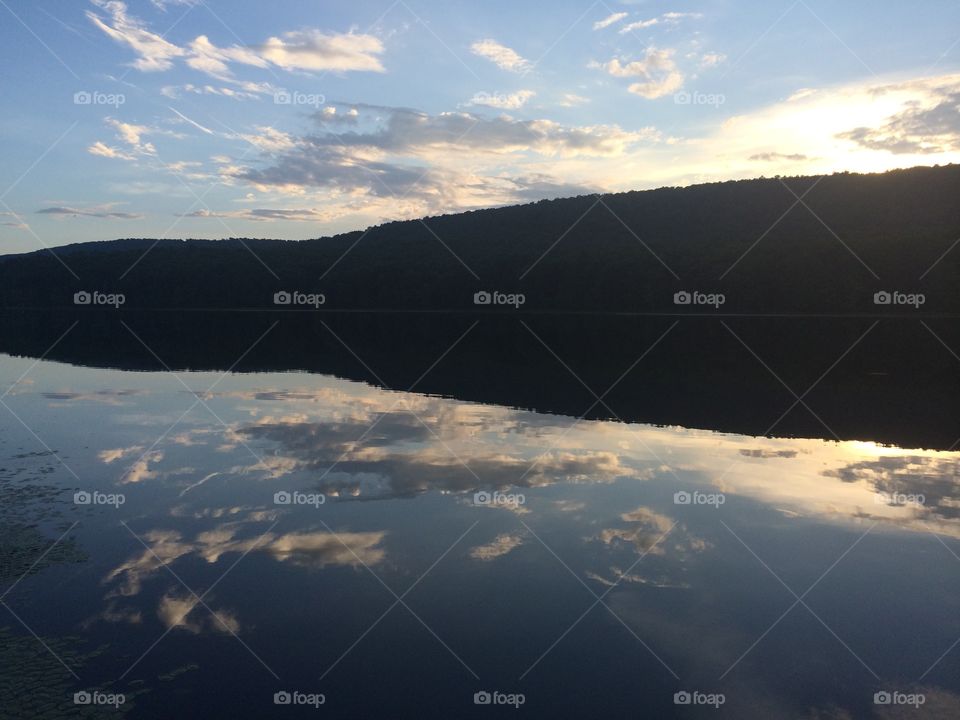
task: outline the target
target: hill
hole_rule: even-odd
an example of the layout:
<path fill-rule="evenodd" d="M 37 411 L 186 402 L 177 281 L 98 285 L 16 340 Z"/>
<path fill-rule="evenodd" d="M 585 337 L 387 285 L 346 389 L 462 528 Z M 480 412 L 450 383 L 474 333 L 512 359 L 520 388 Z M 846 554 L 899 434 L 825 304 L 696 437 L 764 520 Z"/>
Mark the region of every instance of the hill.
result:
<path fill-rule="evenodd" d="M 876 292 L 901 293 L 884 312 L 960 313 L 960 252 L 947 252 L 960 235 L 960 166 L 952 165 L 867 175 L 843 173 L 828 176 L 761 179 L 572 198 L 384 224 L 361 231 L 304 241 L 230 239 L 221 241 L 130 239 L 74 245 L 0 258 L 0 307 L 72 307 L 75 292 L 122 293 L 125 308 L 274 308 L 277 292 L 322 296 L 324 309 L 476 309 L 475 293 L 523 294 L 522 310 L 614 312 L 837 313 L 877 312 Z M 694 298 L 689 306 L 677 306 L 674 295 L 687 292 Z M 514 311 L 519 302 L 497 306 L 496 299 L 484 310 Z M 923 294 L 922 307 L 906 298 Z"/>

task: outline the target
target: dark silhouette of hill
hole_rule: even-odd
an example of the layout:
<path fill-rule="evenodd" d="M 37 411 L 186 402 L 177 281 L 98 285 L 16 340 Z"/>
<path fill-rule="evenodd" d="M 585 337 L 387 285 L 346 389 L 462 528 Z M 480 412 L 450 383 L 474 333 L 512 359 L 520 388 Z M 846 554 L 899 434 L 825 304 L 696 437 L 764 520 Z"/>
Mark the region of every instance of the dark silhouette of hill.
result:
<path fill-rule="evenodd" d="M 7 307 L 62 307 L 72 305 L 75 291 L 124 293 L 126 308 L 273 308 L 274 293 L 285 290 L 324 294 L 326 309 L 474 309 L 473 293 L 483 290 L 525 294 L 524 310 L 649 312 L 716 309 L 674 306 L 674 293 L 685 290 L 725 294 L 724 312 L 772 313 L 875 312 L 874 293 L 882 290 L 925 294 L 924 312 L 960 312 L 960 252 L 947 252 L 960 235 L 960 165 L 863 175 L 843 173 L 829 176 L 762 179 L 573 198 L 390 223 L 357 232 L 306 241 L 228 239 L 220 241 L 132 239 L 74 245 L 0 258 L 0 305 Z M 915 310 L 908 306 L 884 309 L 890 312 Z"/>

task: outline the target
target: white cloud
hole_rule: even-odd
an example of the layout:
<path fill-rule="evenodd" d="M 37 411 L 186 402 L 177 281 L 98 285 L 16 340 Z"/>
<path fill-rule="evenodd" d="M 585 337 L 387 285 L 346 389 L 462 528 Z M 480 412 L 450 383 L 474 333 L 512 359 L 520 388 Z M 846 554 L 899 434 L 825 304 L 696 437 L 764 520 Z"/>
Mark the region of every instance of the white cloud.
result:
<path fill-rule="evenodd" d="M 97 141 L 87 148 L 88 152 L 95 155 L 112 159 L 119 159 L 131 161 L 136 158 L 131 154 L 105 144 L 101 141 Z"/>
<path fill-rule="evenodd" d="M 238 82 L 247 92 L 264 92 L 264 87 L 234 80 L 230 67 L 231 63 L 262 68 L 274 66 L 290 71 L 355 71 L 384 72 L 379 56 L 385 51 L 380 38 L 367 34 L 324 32 L 314 28 L 285 33 L 279 37 L 271 37 L 259 45 L 218 47 L 205 35 L 198 36 L 185 47 L 181 47 L 148 30 L 143 22 L 128 15 L 126 3 L 116 0 L 93 0 L 96 5 L 108 14 L 108 19 L 88 10 L 87 17 L 99 28 L 116 41 L 130 47 L 138 56 L 132 66 L 142 71 L 169 71 L 175 59 L 183 59 L 189 67 L 226 82 Z"/>
<path fill-rule="evenodd" d="M 628 12 L 616 12 L 594 23 L 592 28 L 595 30 L 603 29 L 622 20 L 628 16 Z"/>
<path fill-rule="evenodd" d="M 383 53 L 384 47 L 381 41 L 372 35 L 354 34 L 324 33 L 318 30 L 306 30 L 284 34 L 283 38 L 271 37 L 258 49 L 259 55 L 285 70 L 318 70 L 384 72 L 383 68 L 377 56 Z"/>
<path fill-rule="evenodd" d="M 591 99 L 572 93 L 564 93 L 561 98 L 558 104 L 563 107 L 575 107 L 584 104 L 589 103 Z"/>
<path fill-rule="evenodd" d="M 656 18 L 640 21 L 636 21 L 622 27 L 619 31 L 620 34 L 624 34 L 632 32 L 636 30 L 643 29 L 659 24 L 660 20 Z"/>
<path fill-rule="evenodd" d="M 532 68 L 532 63 L 521 56 L 514 50 L 492 39 L 485 39 L 474 42 L 471 46 L 471 53 L 486 58 L 502 69 L 516 73 L 525 72 Z"/>
<path fill-rule="evenodd" d="M 658 25 L 675 25 L 684 19 L 698 19 L 703 17 L 701 13 L 679 12 L 667 12 L 657 17 L 645 20 L 637 21 L 628 24 L 622 27 L 619 31 L 620 35 Z"/>
<path fill-rule="evenodd" d="M 86 15 L 94 24 L 116 41 L 127 45 L 139 56 L 133 63 L 135 68 L 147 72 L 161 71 L 170 69 L 173 59 L 185 56 L 186 51 L 145 28 L 142 22 L 128 16 L 126 4 L 117 0 L 93 0 L 94 4 L 106 11 L 110 16 L 111 25 L 93 12 L 87 11 Z"/>
<path fill-rule="evenodd" d="M 640 81 L 629 84 L 628 91 L 649 99 L 655 99 L 675 92 L 683 85 L 684 77 L 673 60 L 674 50 L 670 49 L 660 50 L 651 46 L 642 59 L 623 64 L 618 58 L 614 58 L 600 67 L 613 77 L 624 78 L 640 78 Z"/>
<path fill-rule="evenodd" d="M 705 69 L 706 68 L 714 67 L 720 64 L 726 60 L 727 56 L 721 53 L 711 52 L 703 55 L 700 60 L 700 67 Z"/>

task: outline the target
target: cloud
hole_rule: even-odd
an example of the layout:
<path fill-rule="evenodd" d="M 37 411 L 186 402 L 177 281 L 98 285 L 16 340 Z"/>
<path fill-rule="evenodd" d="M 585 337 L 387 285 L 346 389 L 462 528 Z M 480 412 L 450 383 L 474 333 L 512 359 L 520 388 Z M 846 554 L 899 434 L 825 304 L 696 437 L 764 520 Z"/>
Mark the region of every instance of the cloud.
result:
<path fill-rule="evenodd" d="M 141 456 L 133 463 L 129 467 L 123 476 L 120 482 L 123 484 L 132 484 L 141 482 L 147 480 L 155 479 L 159 474 L 155 471 L 150 469 L 150 463 L 160 463 L 164 458 L 164 453 L 161 451 L 151 451 Z"/>
<path fill-rule="evenodd" d="M 601 20 L 594 22 L 593 27 L 594 30 L 600 30 L 618 22 L 628 16 L 628 12 L 615 12 Z"/>
<path fill-rule="evenodd" d="M 129 47 L 138 56 L 133 65 L 137 70 L 152 72 L 170 70 L 175 60 L 181 59 L 191 68 L 227 82 L 236 83 L 229 65 L 238 64 L 264 69 L 273 66 L 289 71 L 323 71 L 346 72 L 351 71 L 384 72 L 379 56 L 385 51 L 380 38 L 366 34 L 326 32 L 316 29 L 305 29 L 271 37 L 259 45 L 218 47 L 205 35 L 198 36 L 185 47 L 181 47 L 148 30 L 143 22 L 128 15 L 126 3 L 115 0 L 92 0 L 110 17 L 103 17 L 91 11 L 86 13 L 91 22 L 116 41 Z M 239 82 L 247 92 L 265 92 L 265 86 Z"/>
<path fill-rule="evenodd" d="M 93 23 L 114 40 L 130 47 L 138 57 L 133 64 L 136 69 L 146 72 L 164 71 L 171 68 L 173 60 L 187 55 L 186 51 L 145 28 L 142 22 L 128 16 L 126 4 L 115 0 L 93 0 L 94 4 L 105 11 L 110 15 L 110 23 L 93 12 L 87 10 L 86 15 Z"/>
<path fill-rule="evenodd" d="M 533 65 L 514 50 L 492 39 L 483 39 L 473 43 L 470 48 L 472 53 L 491 61 L 503 70 L 516 73 L 522 73 L 531 69 Z"/>
<path fill-rule="evenodd" d="M 138 595 L 146 579 L 182 557 L 193 556 L 212 564 L 227 554 L 263 553 L 277 561 L 304 567 L 319 568 L 330 566 L 356 567 L 375 566 L 384 560 L 385 550 L 380 546 L 386 534 L 382 531 L 370 532 L 296 532 L 279 535 L 271 532 L 261 535 L 255 534 L 241 539 L 237 537 L 242 527 L 237 523 L 228 523 L 198 534 L 192 541 L 186 540 L 175 530 L 151 530 L 141 535 L 148 548 L 114 568 L 105 578 L 105 582 L 118 581 L 119 585 L 108 593 L 108 597 Z M 186 617 L 172 611 L 178 608 L 186 610 L 186 606 L 171 603 L 170 618 Z"/>
<path fill-rule="evenodd" d="M 703 55 L 700 60 L 700 67 L 703 69 L 714 67 L 722 63 L 727 59 L 726 55 L 721 53 L 711 52 Z"/>
<path fill-rule="evenodd" d="M 274 444 L 276 454 L 265 456 L 280 461 L 283 475 L 297 474 L 314 479 L 314 489 L 331 497 L 403 497 L 431 491 L 462 493 L 476 491 L 479 476 L 490 489 L 504 489 L 512 486 L 536 487 L 557 483 L 608 483 L 619 477 L 638 477 L 638 471 L 621 464 L 618 454 L 607 451 L 549 451 L 534 464 L 526 456 L 506 454 L 500 446 L 464 449 L 451 458 L 445 447 L 476 429 L 476 422 L 457 414 L 471 412 L 469 406 L 461 407 L 433 399 L 425 399 L 414 415 L 407 411 L 379 411 L 373 408 L 341 406 L 333 422 L 319 422 L 297 417 L 288 419 L 268 417 L 235 429 L 238 441 Z M 315 479 L 315 473 L 326 468 L 337 461 L 337 472 Z M 376 420 L 377 433 L 363 437 L 362 432 Z M 505 425 L 516 422 L 514 413 L 504 414 Z M 263 472 L 263 467 L 251 466 L 247 472 Z M 524 414 L 531 422 L 538 419 Z"/>
<path fill-rule="evenodd" d="M 284 209 L 270 208 L 258 208 L 224 212 L 216 212 L 205 209 L 193 211 L 179 216 L 186 218 L 228 218 L 261 221 L 283 220 L 290 221 L 311 221 L 315 222 L 324 220 L 328 218 L 328 214 L 315 209 L 299 208 Z"/>
<path fill-rule="evenodd" d="M 521 90 L 509 94 L 480 92 L 475 94 L 467 105 L 479 105 L 503 109 L 517 109 L 523 106 L 530 98 L 534 97 L 536 93 L 531 90 Z"/>
<path fill-rule="evenodd" d="M 615 126 L 567 126 L 546 119 L 520 120 L 507 116 L 491 117 L 463 111 L 433 115 L 409 109 L 357 106 L 345 122 L 338 121 L 342 114 L 323 111 L 314 115 L 317 132 L 299 137 L 287 136 L 260 162 L 241 166 L 227 163 L 220 171 L 226 182 L 250 184 L 262 192 L 279 192 L 289 195 L 305 195 L 323 191 L 331 202 L 329 213 L 375 212 L 379 217 L 410 217 L 465 208 L 497 205 L 564 194 L 583 194 L 597 190 L 593 184 L 578 182 L 574 176 L 557 182 L 547 168 L 525 171 L 504 172 L 504 163 L 527 162 L 536 155 L 545 159 L 621 156 L 637 144 L 655 142 L 660 138 L 653 127 L 631 132 Z"/>
<path fill-rule="evenodd" d="M 591 99 L 572 93 L 564 93 L 561 98 L 558 104 L 563 107 L 575 107 L 584 104 L 589 103 Z"/>
<path fill-rule="evenodd" d="M 200 4 L 201 0 L 150 0 L 153 5 L 162 11 L 166 11 L 167 8 L 171 6 L 178 6 L 193 7 Z"/>
<path fill-rule="evenodd" d="M 632 83 L 628 88 L 629 92 L 639 95 L 648 99 L 655 99 L 676 92 L 683 84 L 684 78 L 673 59 L 674 49 L 658 49 L 651 46 L 642 59 L 623 64 L 617 57 L 602 65 L 593 64 L 594 67 L 600 67 L 613 77 L 624 78 L 641 78 L 639 82 Z"/>
<path fill-rule="evenodd" d="M 157 611 L 158 618 L 166 628 L 171 629 L 179 627 L 194 634 L 200 634 L 205 628 L 214 631 L 235 634 L 240 630 L 240 623 L 233 614 L 220 610 L 213 611 L 206 602 L 202 605 L 199 597 L 184 593 L 180 596 L 169 592 L 160 599 Z M 200 617 L 193 620 L 188 619 L 199 605 L 201 612 Z"/>
<path fill-rule="evenodd" d="M 101 206 L 86 208 L 80 208 L 64 206 L 52 206 L 35 211 L 38 214 L 59 216 L 86 217 L 91 217 L 103 219 L 138 219 L 143 217 L 142 215 L 133 213 L 110 211 L 107 206 Z"/>
<path fill-rule="evenodd" d="M 22 222 L 17 214 L 12 212 L 0 212 L 0 218 L 14 218 L 11 220 L 4 220 L 0 221 L 0 225 L 18 229 L 28 229 L 28 225 Z"/>
<path fill-rule="evenodd" d="M 101 141 L 97 141 L 87 148 L 88 152 L 95 155 L 112 159 L 119 159 L 131 161 L 135 159 L 135 156 L 119 149 L 105 144 Z"/>
<path fill-rule="evenodd" d="M 162 87 L 160 92 L 163 96 L 173 99 L 178 99 L 181 92 L 203 95 L 210 95 L 227 97 L 242 100 L 258 100 L 260 94 L 273 92 L 272 86 L 266 84 L 248 83 L 253 91 L 247 91 L 224 86 L 214 86 L 209 84 L 201 85 L 195 85 L 190 82 L 181 86 L 170 85 Z"/>
<path fill-rule="evenodd" d="M 287 33 L 282 38 L 272 37 L 257 49 L 261 57 L 286 70 L 314 70 L 385 72 L 377 56 L 383 53 L 384 47 L 379 39 L 371 35 L 326 33 L 314 29 Z"/>
<path fill-rule="evenodd" d="M 98 459 L 107 464 L 109 464 L 137 452 L 141 452 L 144 448 L 141 446 L 134 446 L 130 447 L 102 450 L 97 455 Z"/>
<path fill-rule="evenodd" d="M 469 553 L 470 557 L 476 560 L 485 561 L 490 561 L 507 554 L 523 544 L 523 537 L 518 534 L 501 534 L 495 538 L 495 540 L 486 545 L 477 546 L 471 549 Z"/>
<path fill-rule="evenodd" d="M 960 150 L 960 82 L 948 86 L 932 88 L 928 99 L 924 102 L 908 103 L 899 111 L 889 116 L 878 127 L 862 126 L 837 134 L 838 138 L 851 141 L 867 149 L 884 151 L 894 154 L 934 154 Z M 887 88 L 878 88 L 875 92 L 880 95 L 886 93 Z M 891 90 L 900 89 L 904 86 L 892 86 Z"/>
<path fill-rule="evenodd" d="M 680 12 L 667 12 L 657 17 L 645 20 L 637 21 L 628 24 L 622 27 L 619 31 L 620 35 L 632 32 L 639 29 L 644 29 L 658 25 L 666 25 L 670 26 L 678 24 L 682 19 L 698 19 L 703 17 L 702 13 Z"/>
<path fill-rule="evenodd" d="M 761 161 L 768 162 L 778 160 L 803 161 L 810 159 L 807 155 L 798 153 L 792 154 L 787 154 L 776 152 L 765 152 L 751 155 L 748 160 L 755 161 Z"/>
<path fill-rule="evenodd" d="M 156 156 L 156 148 L 152 143 L 142 141 L 143 135 L 154 134 L 174 134 L 147 126 L 123 122 L 111 117 L 107 117 L 104 122 L 115 130 L 117 139 L 129 147 L 129 151 L 124 150 L 108 145 L 101 141 L 97 141 L 87 148 L 88 152 L 95 155 L 112 159 L 120 159 L 130 161 L 134 160 L 139 156 Z"/>

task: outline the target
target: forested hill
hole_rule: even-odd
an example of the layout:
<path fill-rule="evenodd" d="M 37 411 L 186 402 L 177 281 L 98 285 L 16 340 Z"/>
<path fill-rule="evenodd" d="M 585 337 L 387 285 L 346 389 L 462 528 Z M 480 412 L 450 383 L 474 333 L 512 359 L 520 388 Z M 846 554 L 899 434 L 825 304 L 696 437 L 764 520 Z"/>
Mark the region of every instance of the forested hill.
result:
<path fill-rule="evenodd" d="M 960 313 L 960 248 L 950 249 L 960 236 L 960 165 L 880 173 L 762 179 L 563 199 L 386 224 L 357 232 L 305 241 L 229 239 L 220 241 L 131 239 L 73 245 L 25 254 L 0 257 L 0 307 L 73 307 L 75 293 L 122 294 L 124 308 L 311 308 L 322 298 L 324 309 L 487 309 L 516 312 L 505 296 L 522 293 L 522 310 L 658 312 L 830 312 Z M 476 292 L 498 292 L 489 305 L 475 304 Z"/>

